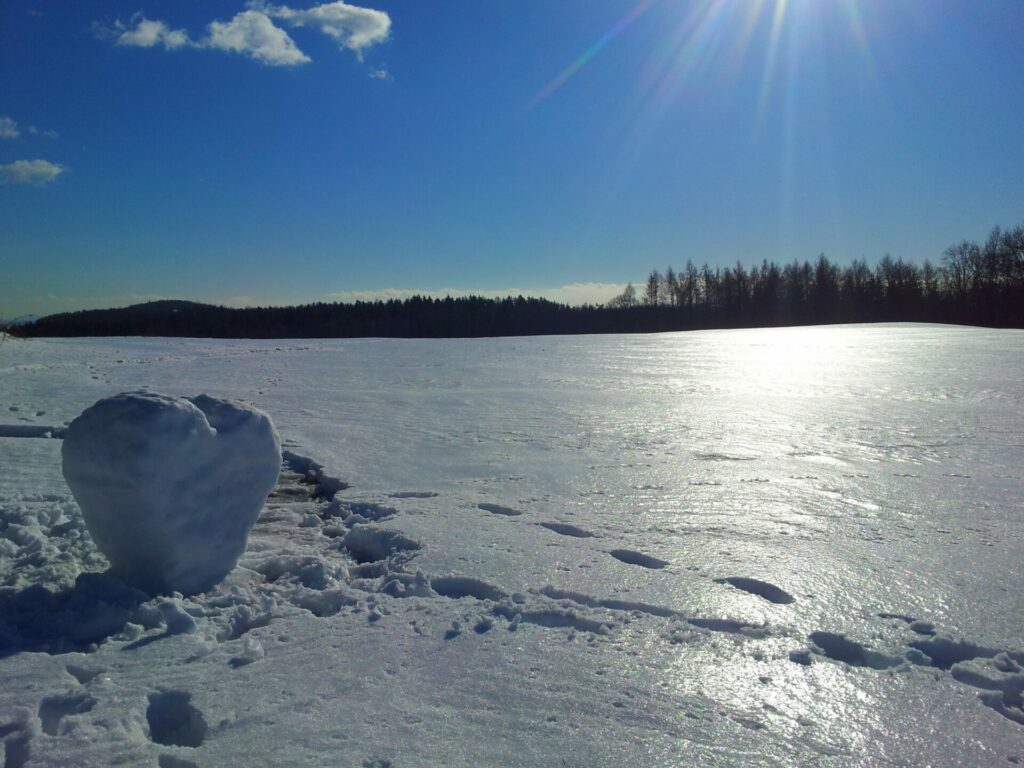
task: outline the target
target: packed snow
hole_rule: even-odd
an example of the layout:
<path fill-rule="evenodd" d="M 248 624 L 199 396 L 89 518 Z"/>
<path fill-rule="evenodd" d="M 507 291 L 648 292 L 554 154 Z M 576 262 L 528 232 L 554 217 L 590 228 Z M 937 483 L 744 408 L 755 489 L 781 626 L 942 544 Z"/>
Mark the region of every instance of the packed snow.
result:
<path fill-rule="evenodd" d="M 62 446 L 62 471 L 96 547 L 109 559 L 112 572 L 128 583 L 150 592 L 191 594 L 212 588 L 232 570 L 245 549 L 248 535 L 278 477 L 281 464 L 280 440 L 269 417 L 255 408 L 202 395 L 187 400 L 138 391 L 101 399 L 69 424 Z"/>
<path fill-rule="evenodd" d="M 631 336 L 440 341 L 363 340 L 270 342 L 139 339 L 10 341 L 0 356 L 0 765 L 147 765 L 169 768 L 242 765 L 746 766 L 1017 765 L 1024 763 L 1024 599 L 1021 595 L 1024 528 L 1024 333 L 937 326 L 887 325 Z M 61 475 L 61 452 L 75 452 L 76 417 L 99 400 L 138 391 L 154 419 L 192 419 L 198 435 L 230 436 L 206 401 L 173 399 L 202 391 L 272 417 L 281 438 L 261 509 L 237 565 L 219 582 L 155 594 L 150 580 L 170 562 L 154 547 L 144 577 L 100 549 L 85 503 Z M 141 431 L 150 448 L 108 457 L 102 445 L 83 442 L 81 461 L 119 497 L 118 515 L 197 508 L 222 515 L 250 483 L 227 479 L 220 504 L 191 507 L 179 486 L 165 494 L 140 491 L 159 465 L 172 478 L 203 477 L 219 448 L 184 449 L 161 429 Z M 224 453 L 256 463 L 253 442 Z M 193 535 L 182 529 L 141 540 L 148 544 Z M 88 433 L 113 430 L 116 414 Z M 182 459 L 155 459 L 165 448 Z"/>

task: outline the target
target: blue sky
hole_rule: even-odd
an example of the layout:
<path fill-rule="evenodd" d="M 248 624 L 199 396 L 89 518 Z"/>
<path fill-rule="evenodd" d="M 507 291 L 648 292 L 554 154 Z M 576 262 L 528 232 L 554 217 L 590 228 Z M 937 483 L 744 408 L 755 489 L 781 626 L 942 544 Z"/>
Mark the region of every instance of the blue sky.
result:
<path fill-rule="evenodd" d="M 600 300 L 656 267 L 813 258 L 822 251 L 839 262 L 885 255 L 938 260 L 947 244 L 1024 221 L 1024 2 L 1007 0 L 386 0 L 352 3 L 147 0 L 125 1 L 4 0 L 0 19 L 0 316 L 36 314 L 170 297 L 233 303 L 286 303 L 435 291 L 522 291 L 572 300 Z"/>

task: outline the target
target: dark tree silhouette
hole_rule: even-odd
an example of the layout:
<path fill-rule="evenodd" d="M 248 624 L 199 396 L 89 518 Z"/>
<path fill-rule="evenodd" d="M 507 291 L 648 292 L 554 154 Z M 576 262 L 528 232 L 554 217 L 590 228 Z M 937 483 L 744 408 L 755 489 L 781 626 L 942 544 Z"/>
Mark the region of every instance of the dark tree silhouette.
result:
<path fill-rule="evenodd" d="M 690 259 L 679 274 L 670 266 L 663 275 L 654 269 L 646 281 L 642 304 L 632 283 L 606 306 L 571 307 L 533 298 L 487 299 L 475 296 L 439 299 L 416 296 L 408 300 L 236 309 L 179 301 L 159 301 L 122 309 L 96 310 L 54 315 L 5 329 L 18 336 L 176 336 L 254 338 L 397 337 L 454 337 L 667 331 L 708 328 L 894 321 L 936 322 L 1024 328 L 1024 227 L 994 229 L 983 245 L 965 240 L 946 249 L 940 267 L 926 260 L 921 267 L 886 254 L 873 269 L 861 258 L 842 268 L 822 254 L 813 262 L 796 260 L 783 266 L 765 260 L 748 268 L 741 263 L 712 271 L 706 262 L 699 270 Z"/>

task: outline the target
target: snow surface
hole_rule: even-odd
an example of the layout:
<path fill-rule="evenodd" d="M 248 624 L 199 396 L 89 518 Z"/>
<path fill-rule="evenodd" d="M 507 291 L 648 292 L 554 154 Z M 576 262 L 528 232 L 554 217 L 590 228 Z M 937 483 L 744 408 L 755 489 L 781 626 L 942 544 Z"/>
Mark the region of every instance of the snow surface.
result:
<path fill-rule="evenodd" d="M 1001 766 L 1024 762 L 1024 599 L 1021 594 L 1024 529 L 1024 333 L 932 326 L 850 326 L 638 336 L 441 341 L 218 342 L 144 339 L 40 340 L 3 345 L 0 357 L 0 765 L 300 765 Z M 282 470 L 237 566 L 220 585 L 198 594 L 151 597 L 110 574 L 59 471 L 62 436 L 68 422 L 101 397 L 139 389 L 246 400 L 272 416 L 284 443 Z"/>
<path fill-rule="evenodd" d="M 211 588 L 233 569 L 245 549 L 248 535 L 278 477 L 282 457 L 279 438 L 269 416 L 251 407 L 202 395 L 187 400 L 138 391 L 101 399 L 69 424 L 62 446 L 62 471 L 96 547 L 108 558 L 113 572 L 132 585 L 151 592 L 192 594 Z"/>

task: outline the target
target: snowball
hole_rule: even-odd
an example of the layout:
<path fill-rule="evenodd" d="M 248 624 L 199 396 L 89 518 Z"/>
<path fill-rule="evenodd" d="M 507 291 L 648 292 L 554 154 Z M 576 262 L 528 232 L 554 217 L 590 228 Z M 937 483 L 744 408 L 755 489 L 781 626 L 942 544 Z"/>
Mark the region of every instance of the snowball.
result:
<path fill-rule="evenodd" d="M 125 580 L 150 592 L 192 594 L 214 586 L 234 567 L 246 546 L 248 534 L 279 474 L 281 462 L 280 440 L 268 415 L 240 403 L 218 400 L 205 395 L 185 400 L 146 393 L 125 393 L 96 402 L 69 425 L 62 449 L 63 472 L 96 545 L 109 558 L 113 571 Z"/>

